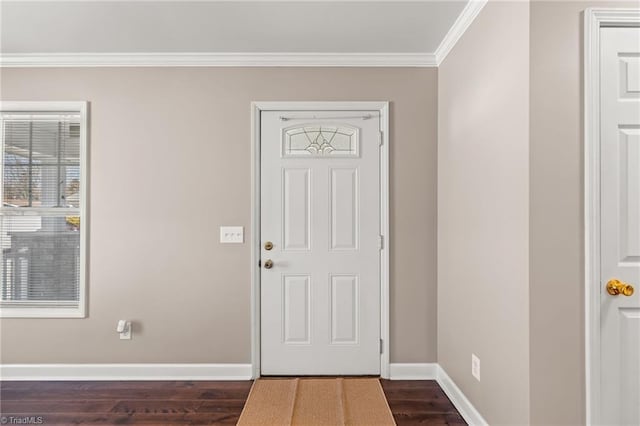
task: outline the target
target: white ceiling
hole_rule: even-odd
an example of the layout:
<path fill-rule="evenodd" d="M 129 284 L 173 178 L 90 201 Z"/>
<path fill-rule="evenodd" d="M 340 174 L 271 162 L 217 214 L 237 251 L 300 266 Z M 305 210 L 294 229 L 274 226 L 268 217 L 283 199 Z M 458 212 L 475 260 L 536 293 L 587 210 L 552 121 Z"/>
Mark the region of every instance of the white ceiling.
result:
<path fill-rule="evenodd" d="M 280 52 L 303 53 L 359 53 L 422 54 L 435 52 L 465 7 L 467 0 L 432 1 L 300 1 L 141 1 L 24 1 L 1 1 L 0 6 L 0 48 L 3 55 L 29 54 L 126 53 L 271 53 Z"/>

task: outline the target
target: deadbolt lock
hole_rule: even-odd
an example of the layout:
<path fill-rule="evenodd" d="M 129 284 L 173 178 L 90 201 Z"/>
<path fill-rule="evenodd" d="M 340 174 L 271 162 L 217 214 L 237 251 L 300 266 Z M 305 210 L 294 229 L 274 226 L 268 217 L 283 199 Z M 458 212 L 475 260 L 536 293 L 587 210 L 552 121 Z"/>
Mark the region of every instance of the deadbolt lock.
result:
<path fill-rule="evenodd" d="M 270 241 L 266 241 L 264 245 L 264 249 L 268 251 L 272 249 L 273 247 L 273 243 Z"/>

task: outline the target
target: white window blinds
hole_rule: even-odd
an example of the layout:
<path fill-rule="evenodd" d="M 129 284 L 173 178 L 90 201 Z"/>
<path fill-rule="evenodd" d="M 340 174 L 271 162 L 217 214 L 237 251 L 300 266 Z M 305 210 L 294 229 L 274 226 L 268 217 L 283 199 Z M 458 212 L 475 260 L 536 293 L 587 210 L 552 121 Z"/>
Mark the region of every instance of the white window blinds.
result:
<path fill-rule="evenodd" d="M 5 111 L 1 114 L 3 163 L 1 179 L 2 205 L 0 209 L 1 281 L 1 296 L 0 305 L 4 317 L 18 307 L 22 313 L 44 309 L 43 313 L 70 312 L 81 311 L 83 291 L 82 266 L 84 261 L 82 197 L 83 191 L 82 162 L 84 133 L 83 113 L 79 112 L 46 111 L 30 112 Z"/>

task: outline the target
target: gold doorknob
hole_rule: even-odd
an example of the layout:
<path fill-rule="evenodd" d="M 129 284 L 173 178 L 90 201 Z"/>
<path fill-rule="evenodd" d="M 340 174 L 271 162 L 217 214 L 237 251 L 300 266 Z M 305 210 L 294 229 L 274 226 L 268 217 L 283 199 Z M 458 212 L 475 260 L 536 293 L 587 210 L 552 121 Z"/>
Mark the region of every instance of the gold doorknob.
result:
<path fill-rule="evenodd" d="M 266 241 L 264 245 L 264 249 L 268 251 L 272 249 L 273 247 L 273 243 L 270 241 Z"/>
<path fill-rule="evenodd" d="M 608 281 L 606 286 L 607 292 L 611 295 L 615 296 L 621 294 L 625 296 L 631 296 L 634 292 L 634 288 L 631 284 L 625 283 L 617 279 L 612 279 Z"/>
<path fill-rule="evenodd" d="M 271 269 L 273 266 L 273 261 L 270 259 L 269 259 L 265 261 L 264 266 L 265 269 Z"/>

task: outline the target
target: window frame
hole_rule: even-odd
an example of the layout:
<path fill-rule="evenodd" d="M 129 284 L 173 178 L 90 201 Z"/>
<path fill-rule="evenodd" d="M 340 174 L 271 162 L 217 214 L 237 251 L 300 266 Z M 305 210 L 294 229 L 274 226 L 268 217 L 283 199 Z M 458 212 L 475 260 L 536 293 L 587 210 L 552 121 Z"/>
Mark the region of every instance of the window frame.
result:
<path fill-rule="evenodd" d="M 77 307 L 59 307 L 49 306 L 37 307 L 38 302 L 33 301 L 19 302 L 0 302 L 0 318 L 85 318 L 87 313 L 88 233 L 88 217 L 87 212 L 88 198 L 88 164 L 88 103 L 84 101 L 62 102 L 44 101 L 40 102 L 22 101 L 0 101 L 0 114 L 14 112 L 18 113 L 59 112 L 71 112 L 80 114 L 80 202 L 79 209 L 73 209 L 74 213 L 79 210 L 80 219 L 80 251 L 79 296 Z M 4 133 L 0 137 L 0 144 L 3 160 L 0 164 L 0 177 L 4 175 Z M 25 207 L 20 207 L 22 214 L 27 215 L 44 210 Z M 56 212 L 64 213 L 64 208 L 51 208 Z M 0 196 L 2 196 L 3 182 L 0 178 Z M 0 118 L 0 125 L 5 125 Z"/>

